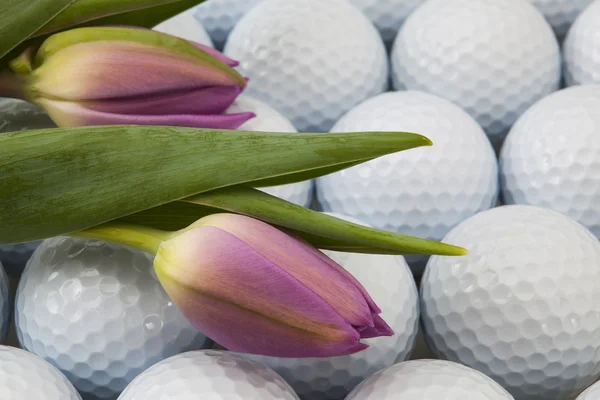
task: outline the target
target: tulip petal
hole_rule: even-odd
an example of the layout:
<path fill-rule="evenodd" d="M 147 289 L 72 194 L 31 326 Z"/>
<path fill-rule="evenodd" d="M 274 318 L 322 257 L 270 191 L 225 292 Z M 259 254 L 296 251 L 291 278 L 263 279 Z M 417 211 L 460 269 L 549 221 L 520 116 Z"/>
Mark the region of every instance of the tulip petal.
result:
<path fill-rule="evenodd" d="M 192 44 L 214 57 L 218 59 L 226 64 L 231 67 L 237 67 L 240 63 L 240 62 L 232 59 L 215 49 L 205 45 L 195 42 L 191 42 Z"/>
<path fill-rule="evenodd" d="M 160 115 L 183 114 L 220 114 L 225 112 L 243 90 L 238 86 L 216 86 L 206 88 L 168 93 L 151 96 L 129 97 L 127 98 L 77 102 L 85 108 L 106 113 L 130 115 Z"/>
<path fill-rule="evenodd" d="M 121 41 L 100 41 L 73 45 L 63 49 L 45 60 L 43 64 L 32 73 L 33 79 L 31 89 L 32 95 L 69 100 L 96 100 L 149 95 L 217 86 L 229 86 L 240 85 L 237 79 L 226 71 L 216 69 L 209 64 L 190 56 L 172 51 L 168 49 L 144 44 Z"/>
<path fill-rule="evenodd" d="M 56 124 L 62 127 L 94 126 L 109 125 L 141 125 L 174 126 L 213 129 L 237 129 L 247 121 L 257 115 L 253 113 L 221 114 L 212 115 L 194 114 L 140 115 L 106 113 L 89 109 L 78 103 L 43 99 L 38 99 L 37 104 L 42 107 Z"/>
<path fill-rule="evenodd" d="M 163 286 L 184 314 L 195 327 L 229 350 L 283 357 L 320 357 L 355 353 L 367 347 L 359 342 L 359 335 L 331 306 L 302 283 L 231 234 L 217 228 L 207 226 L 189 230 L 162 244 L 155 259 L 157 275 Z"/>
<path fill-rule="evenodd" d="M 376 328 L 372 315 L 379 313 L 379 309 L 368 295 L 364 296 L 365 290 L 359 282 L 340 266 L 316 249 L 304 242 L 287 235 L 273 226 L 246 216 L 230 214 L 214 214 L 200 220 L 197 224 L 203 226 L 216 226 L 234 235 L 275 264 L 283 268 L 296 279 L 310 287 L 358 330 L 368 327 Z M 380 334 L 389 336 L 392 331 L 387 325 Z"/>

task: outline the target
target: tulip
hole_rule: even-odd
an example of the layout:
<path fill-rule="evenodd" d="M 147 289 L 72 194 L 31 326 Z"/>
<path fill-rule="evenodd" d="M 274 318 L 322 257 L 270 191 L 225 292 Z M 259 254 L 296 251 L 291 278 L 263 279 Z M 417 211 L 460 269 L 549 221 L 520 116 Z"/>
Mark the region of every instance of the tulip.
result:
<path fill-rule="evenodd" d="M 192 325 L 224 347 L 232 351 L 279 357 L 325 357 L 352 354 L 369 347 L 359 339 L 393 335 L 392 330 L 379 315 L 381 311 L 356 279 L 322 252 L 268 224 L 248 217 L 234 214 L 213 214 L 200 220 L 171 238 L 161 243 L 155 257 L 155 269 L 161 284 Z"/>
<path fill-rule="evenodd" d="M 92 27 L 75 29 L 52 35 L 38 49 L 30 48 L 10 65 L 23 84 L 24 97 L 44 109 L 57 125 L 63 127 L 98 125 L 154 125 L 230 129 L 236 129 L 255 115 L 250 113 L 224 114 L 246 86 L 247 80 L 232 68 L 238 63 L 212 49 L 162 33 L 144 29 L 123 27 Z"/>

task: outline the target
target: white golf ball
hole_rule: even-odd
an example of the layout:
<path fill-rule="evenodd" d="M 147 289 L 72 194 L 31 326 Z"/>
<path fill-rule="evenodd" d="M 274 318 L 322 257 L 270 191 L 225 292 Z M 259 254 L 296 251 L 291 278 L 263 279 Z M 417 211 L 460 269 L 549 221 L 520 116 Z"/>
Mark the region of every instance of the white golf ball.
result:
<path fill-rule="evenodd" d="M 396 399 L 419 400 L 515 400 L 512 396 L 498 384 L 488 377 L 477 371 L 460 364 L 441 360 L 414 360 L 397 364 L 382 370 L 362 382 L 345 400 L 392 400 Z"/>
<path fill-rule="evenodd" d="M 56 126 L 44 111 L 38 107 L 30 103 L 21 100 L 0 98 L 0 134 L 7 132 L 19 131 L 33 129 L 55 128 Z M 6 244 L 0 245 L 0 260 L 3 264 L 8 275 L 19 275 L 22 271 L 31 255 L 40 242 L 40 241 L 15 244 Z"/>
<path fill-rule="evenodd" d="M 5 400 L 81 400 L 81 397 L 67 378 L 48 362 L 37 356 L 24 350 L 7 346 L 0 346 L 0 399 Z"/>
<path fill-rule="evenodd" d="M 180 352 L 208 347 L 213 344 L 186 320 L 164 291 L 154 273 L 153 258 L 149 254 L 123 246 L 76 238 L 57 237 L 44 241 L 35 252 L 22 275 L 17 292 L 15 325 L 21 346 L 45 359 L 60 369 L 80 392 L 85 400 L 115 399 L 124 388 L 140 373 L 155 363 Z"/>
<path fill-rule="evenodd" d="M 573 86 L 554 93 L 535 104 L 520 118 L 510 131 L 501 152 L 500 163 L 502 196 L 505 204 L 531 204 L 556 210 L 578 221 L 600 237 L 600 150 L 600 85 Z"/>
<path fill-rule="evenodd" d="M 588 388 L 575 399 L 577 400 L 600 400 L 600 382 L 597 382 Z"/>
<path fill-rule="evenodd" d="M 393 82 L 395 88 L 427 91 L 445 98 L 459 105 L 475 118 L 488 134 L 494 145 L 498 146 L 518 116 L 537 100 L 558 89 L 561 76 L 561 60 L 558 42 L 550 26 L 541 14 L 530 2 L 521 0 L 428 0 L 408 17 L 396 38 L 391 58 Z"/>
<path fill-rule="evenodd" d="M 379 33 L 370 21 L 355 7 L 345 0 L 265 0 L 251 9 L 239 22 L 231 33 L 224 51 L 227 56 L 240 61 L 240 73 L 251 78 L 245 93 L 270 105 L 287 117 L 299 131 L 327 132 L 341 115 L 362 101 L 386 90 L 388 82 L 388 64 L 386 51 Z"/>
<path fill-rule="evenodd" d="M 231 31 L 243 15 L 254 6 L 264 0 L 207 0 L 193 8 L 195 18 L 202 23 L 211 37 L 217 49 L 222 49 Z"/>
<path fill-rule="evenodd" d="M 570 218 L 552 210 L 526 205 L 512 205 L 481 212 L 460 224 L 445 237 L 444 241 L 469 249 L 469 255 L 460 257 L 431 256 L 421 283 L 421 319 L 428 344 L 440 358 L 462 363 L 480 371 L 497 381 L 518 400 L 564 400 L 574 397 L 600 376 L 600 251 L 600 243 L 590 231 Z"/>
<path fill-rule="evenodd" d="M 582 10 L 586 8 L 593 0 L 531 0 L 535 7 L 543 14 L 554 30 L 554 31 L 560 42 L 564 38 L 573 23 Z"/>
<path fill-rule="evenodd" d="M 164 33 L 207 46 L 214 47 L 214 45 L 211 38 L 203 26 L 195 17 L 192 9 L 184 12 L 169 19 L 164 21 L 153 28 L 153 30 Z"/>
<path fill-rule="evenodd" d="M 270 369 L 241 355 L 229 352 L 209 350 L 188 352 L 173 356 L 156 364 L 138 376 L 126 389 L 117 400 L 197 400 L 201 399 L 212 400 L 295 400 L 299 399 L 290 386 L 278 375 Z"/>
<path fill-rule="evenodd" d="M 241 94 L 225 113 L 230 114 L 244 112 L 254 112 L 257 116 L 249 120 L 237 129 L 237 130 L 271 132 L 298 132 L 290 121 L 271 107 L 263 102 Z M 304 207 L 309 207 L 313 199 L 313 187 L 315 183 L 311 180 L 296 183 L 264 188 L 260 188 L 260 190 L 288 201 Z"/>
<path fill-rule="evenodd" d="M 479 211 L 489 209 L 495 205 L 498 192 L 498 172 L 496 156 L 485 133 L 472 117 L 451 102 L 431 94 L 415 91 L 401 91 L 382 94 L 366 101 L 348 112 L 333 128 L 331 132 L 372 131 L 404 131 L 421 133 L 431 139 L 434 145 L 389 155 L 316 179 L 317 198 L 323 210 L 352 216 L 376 228 L 440 241 L 452 227 Z M 408 257 L 408 261 L 417 276 L 423 270 L 426 257 Z"/>
<path fill-rule="evenodd" d="M 390 48 L 400 28 L 405 20 L 411 12 L 424 2 L 424 0 L 348 0 L 352 3 L 364 13 L 374 24 L 379 31 L 382 38 L 388 47 Z"/>
<path fill-rule="evenodd" d="M 564 73 L 565 83 L 569 86 L 595 83 L 600 85 L 600 0 L 595 0 L 581 13 L 572 26 L 563 44 L 564 66 Z"/>
<path fill-rule="evenodd" d="M 345 356 L 318 358 L 283 358 L 249 355 L 249 357 L 272 368 L 282 376 L 304 400 L 343 400 L 348 393 L 363 380 L 375 372 L 396 362 L 407 360 L 413 349 L 418 329 L 418 296 L 415 283 L 407 264 L 401 257 L 324 251 L 324 253 L 352 274 L 365 288 L 382 311 L 381 315 L 394 331 L 394 335 L 390 337 L 382 337 L 362 340 L 371 347 L 358 353 Z M 361 225 L 366 225 L 358 220 L 343 215 L 328 213 L 339 218 Z"/>

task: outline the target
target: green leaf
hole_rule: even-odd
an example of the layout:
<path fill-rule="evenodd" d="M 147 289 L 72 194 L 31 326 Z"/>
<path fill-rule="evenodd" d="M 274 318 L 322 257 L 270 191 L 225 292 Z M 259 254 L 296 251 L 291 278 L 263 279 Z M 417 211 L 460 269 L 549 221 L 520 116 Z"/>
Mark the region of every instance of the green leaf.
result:
<path fill-rule="evenodd" d="M 78 231 L 128 215 L 197 194 L 230 186 L 277 178 L 282 183 L 298 182 L 297 173 L 303 172 L 303 178 L 321 176 L 323 168 L 373 159 L 387 154 L 432 144 L 430 140 L 418 134 L 397 132 L 339 133 L 279 133 L 150 126 L 100 126 L 95 127 L 34 130 L 0 134 L 0 243 L 13 243 L 36 240 Z"/>
<path fill-rule="evenodd" d="M 36 32 L 34 36 L 44 35 L 75 27 L 109 25 L 130 25 L 151 28 L 162 22 L 203 2 L 205 0 L 78 0 L 54 18 Z"/>
<path fill-rule="evenodd" d="M 6 55 L 27 39 L 48 22 L 76 0 L 2 0 L 0 3 L 0 60 Z"/>
<path fill-rule="evenodd" d="M 351 223 L 332 216 L 302 207 L 255 189 L 241 186 L 236 186 L 200 194 L 184 200 L 163 205 L 124 217 L 119 222 L 141 225 L 163 230 L 172 231 L 183 229 L 204 216 L 222 212 L 230 212 L 244 215 L 262 220 L 300 237 L 319 249 L 359 253 L 412 255 L 417 254 L 428 254 L 457 256 L 466 254 L 465 250 L 459 247 L 419 238 L 375 229 Z"/>

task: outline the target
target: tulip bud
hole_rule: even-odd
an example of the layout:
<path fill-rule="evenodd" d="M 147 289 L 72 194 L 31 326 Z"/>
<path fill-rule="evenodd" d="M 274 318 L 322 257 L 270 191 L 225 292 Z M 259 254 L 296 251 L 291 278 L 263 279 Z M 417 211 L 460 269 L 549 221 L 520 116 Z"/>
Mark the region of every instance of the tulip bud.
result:
<path fill-rule="evenodd" d="M 369 347 L 359 339 L 393 335 L 392 330 L 379 315 L 381 311 L 358 281 L 338 264 L 313 247 L 264 222 L 236 214 L 213 214 L 200 220 L 171 238 L 161 243 L 156 254 L 155 267 L 160 282 L 188 320 L 199 330 L 229 350 L 278 357 L 325 357 L 352 354 Z"/>
<path fill-rule="evenodd" d="M 143 29 L 122 27 L 93 27 L 75 29 L 51 35 L 38 49 L 29 49 L 10 65 L 25 84 L 26 99 L 42 107 L 58 126 L 64 127 L 98 125 L 154 125 L 230 129 L 236 129 L 255 115 L 251 113 L 224 114 L 246 86 L 246 79 L 232 68 L 238 63 L 213 50 L 163 33 Z"/>

